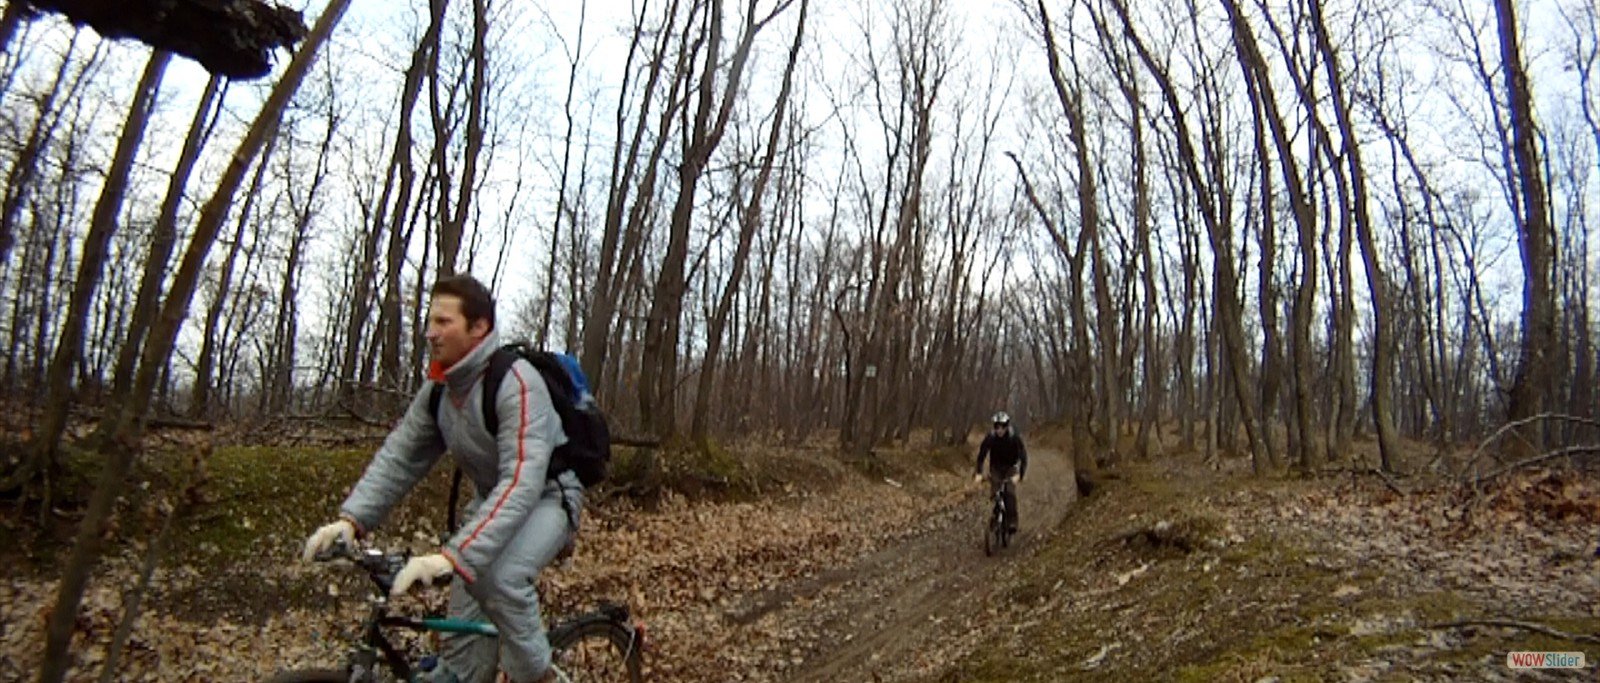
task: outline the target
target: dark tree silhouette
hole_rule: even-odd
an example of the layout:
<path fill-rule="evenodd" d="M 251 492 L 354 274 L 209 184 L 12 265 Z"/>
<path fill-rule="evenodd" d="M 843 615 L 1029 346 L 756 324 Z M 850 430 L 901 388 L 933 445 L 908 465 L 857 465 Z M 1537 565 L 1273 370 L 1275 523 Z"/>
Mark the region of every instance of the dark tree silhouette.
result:
<path fill-rule="evenodd" d="M 288 7 L 259 0 L 13 0 L 13 5 L 25 11 L 59 13 L 75 24 L 88 26 L 107 38 L 129 38 L 194 59 L 214 73 L 238 79 L 258 78 L 267 74 L 272 65 L 271 54 L 277 48 L 288 48 L 301 40 L 307 32 L 301 13 Z M 8 33 L 0 38 L 0 48 L 10 41 Z"/>

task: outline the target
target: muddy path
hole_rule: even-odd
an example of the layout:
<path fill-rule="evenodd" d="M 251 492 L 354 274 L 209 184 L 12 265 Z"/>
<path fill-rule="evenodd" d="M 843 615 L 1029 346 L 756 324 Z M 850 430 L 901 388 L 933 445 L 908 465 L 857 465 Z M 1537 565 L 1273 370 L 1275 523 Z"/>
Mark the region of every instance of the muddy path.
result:
<path fill-rule="evenodd" d="M 1009 548 L 987 557 L 982 549 L 982 519 L 987 507 L 985 486 L 974 484 L 972 497 L 941 511 L 927 531 L 883 548 L 852 563 L 747 600 L 728 614 L 732 623 L 754 627 L 757 623 L 783 624 L 788 671 L 776 680 L 811 682 L 846 680 L 887 680 L 935 671 L 967 644 L 961 637 L 978 620 L 988 620 L 996 589 L 1017 566 L 1033 556 L 1042 539 L 1068 514 L 1077 496 L 1071 459 L 1057 450 L 1041 449 L 1031 455 L 1028 476 L 1019 487 L 1019 533 Z"/>

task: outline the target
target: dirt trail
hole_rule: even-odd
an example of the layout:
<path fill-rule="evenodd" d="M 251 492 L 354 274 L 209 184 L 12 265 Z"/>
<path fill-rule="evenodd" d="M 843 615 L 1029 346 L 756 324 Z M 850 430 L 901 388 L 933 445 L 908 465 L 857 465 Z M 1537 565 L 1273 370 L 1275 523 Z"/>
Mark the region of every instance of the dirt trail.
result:
<path fill-rule="evenodd" d="M 729 619 L 743 625 L 782 623 L 793 642 L 786 643 L 793 666 L 784 681 L 809 682 L 844 680 L 886 680 L 926 671 L 948 661 L 949 649 L 968 645 L 958 636 L 982 616 L 986 603 L 992 602 L 996 575 L 1007 575 L 1034 553 L 1040 538 L 1055 528 L 1077 497 L 1071 460 L 1059 451 L 1042 449 L 1031 455 L 1028 476 L 1019 487 L 1020 531 L 1010 547 L 989 558 L 982 550 L 981 520 L 988 501 L 975 484 L 972 499 L 942 511 L 930 530 L 869 555 L 849 565 L 756 598 L 734 610 Z"/>

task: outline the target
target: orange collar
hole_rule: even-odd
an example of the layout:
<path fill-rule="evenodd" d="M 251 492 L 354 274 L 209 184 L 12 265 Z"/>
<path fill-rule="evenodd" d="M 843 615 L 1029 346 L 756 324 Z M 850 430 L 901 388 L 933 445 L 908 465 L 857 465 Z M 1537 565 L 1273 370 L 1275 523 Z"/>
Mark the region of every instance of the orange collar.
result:
<path fill-rule="evenodd" d="M 442 362 L 435 360 L 430 360 L 427 369 L 427 376 L 429 380 L 441 383 L 445 383 L 449 372 L 454 369 L 455 366 L 445 366 Z M 456 367 L 466 362 L 490 337 L 487 335 L 456 362 Z"/>

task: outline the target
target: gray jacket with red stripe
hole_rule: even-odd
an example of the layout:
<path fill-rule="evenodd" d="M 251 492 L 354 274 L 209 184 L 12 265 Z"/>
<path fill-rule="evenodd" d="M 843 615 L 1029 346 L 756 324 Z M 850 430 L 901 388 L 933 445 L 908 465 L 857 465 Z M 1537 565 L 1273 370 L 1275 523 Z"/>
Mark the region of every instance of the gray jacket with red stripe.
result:
<path fill-rule="evenodd" d="M 490 435 L 482 417 L 482 379 L 492 353 L 501 346 L 494 331 L 454 366 L 444 369 L 436 363 L 429 367 L 429 381 L 445 383 L 446 391 L 437 417 L 429 414 L 428 384 L 416 395 L 396 428 L 391 432 L 340 509 L 363 533 L 379 525 L 404 495 L 420 481 L 448 449 L 478 497 L 474 510 L 441 551 L 469 583 L 493 563 L 502 549 L 516 533 L 540 499 L 548 495 L 564 496 L 560 483 L 545 476 L 553 449 L 567 441 L 541 375 L 527 361 L 519 359 L 510 368 L 495 397 L 499 419 L 498 434 Z"/>

